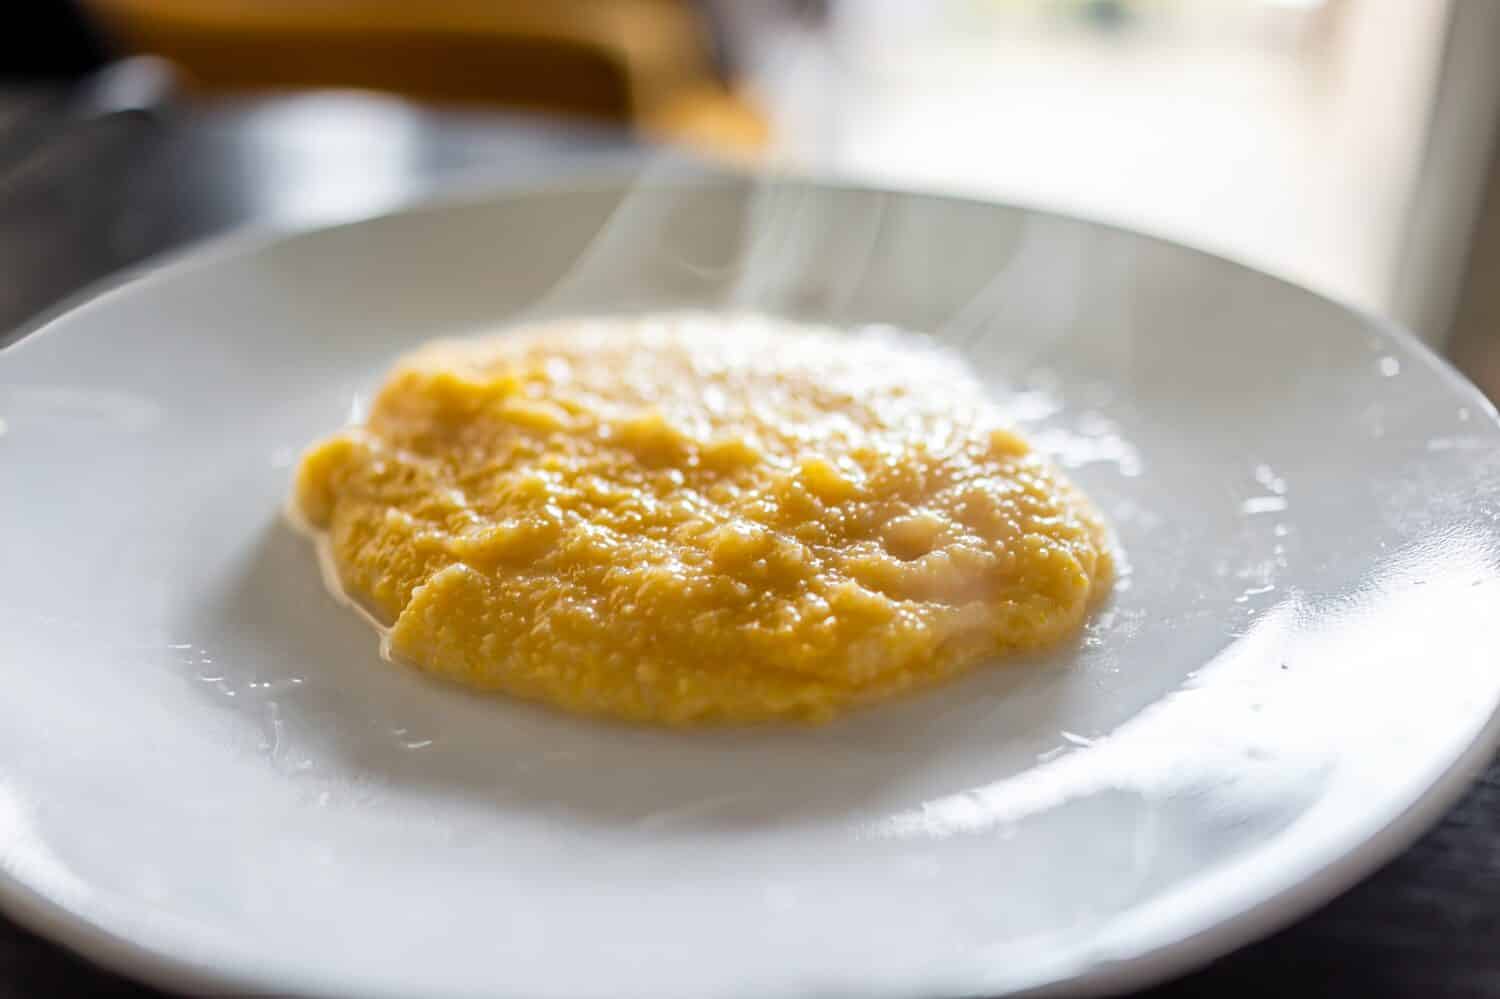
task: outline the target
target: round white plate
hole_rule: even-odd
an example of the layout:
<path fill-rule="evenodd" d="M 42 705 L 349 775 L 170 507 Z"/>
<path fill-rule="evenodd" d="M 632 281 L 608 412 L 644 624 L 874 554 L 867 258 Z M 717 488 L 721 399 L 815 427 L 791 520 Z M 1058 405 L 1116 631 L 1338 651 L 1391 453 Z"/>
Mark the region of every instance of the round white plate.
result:
<path fill-rule="evenodd" d="M 1500 426 L 1478 394 L 1405 333 L 1240 266 L 1122 231 L 1010 207 L 805 184 L 704 177 L 669 183 L 452 198 L 372 221 L 289 237 L 233 241 L 189 256 L 61 315 L 0 356 L 0 898 L 9 914 L 106 963 L 166 985 L 321 994 L 567 997 L 971 996 L 1034 987 L 1105 990 L 1141 984 L 1201 962 L 1295 917 L 1354 881 L 1436 819 L 1495 744 Z M 1130 570 L 1077 646 L 1033 662 L 990 667 L 937 691 L 815 727 L 671 733 L 588 721 L 448 688 L 380 660 L 372 633 L 324 592 L 310 547 L 279 514 L 298 449 L 356 414 L 388 363 L 417 342 L 539 314 L 686 307 L 738 308 L 925 330 L 960 347 L 1040 444 L 1056 454 L 1116 523 Z"/>

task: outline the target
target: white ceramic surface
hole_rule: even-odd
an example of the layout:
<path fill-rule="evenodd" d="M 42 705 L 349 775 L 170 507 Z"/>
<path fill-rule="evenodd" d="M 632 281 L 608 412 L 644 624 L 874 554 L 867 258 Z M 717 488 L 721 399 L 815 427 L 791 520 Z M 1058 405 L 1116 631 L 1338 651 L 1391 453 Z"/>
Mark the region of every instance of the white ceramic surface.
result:
<path fill-rule="evenodd" d="M 280 239 L 238 240 L 180 260 L 58 317 L 0 356 L 0 899 L 9 913 L 110 964 L 165 984 L 333 994 L 527 997 L 960 996 L 1043 986 L 1102 990 L 1142 983 L 1207 959 L 1309 909 L 1391 854 L 1440 814 L 1495 743 L 1499 427 L 1479 395 L 1403 333 L 1234 264 L 1105 227 L 995 205 L 816 186 L 709 180 L 676 185 L 452 198 L 383 219 Z M 415 343 L 540 313 L 708 305 L 925 329 L 960 346 L 1017 416 L 1114 517 L 1130 571 L 1077 646 L 814 729 L 664 732 L 590 722 L 446 688 L 379 660 L 371 633 L 323 591 L 310 547 L 278 518 L 297 450 L 355 413 L 391 359 Z"/>

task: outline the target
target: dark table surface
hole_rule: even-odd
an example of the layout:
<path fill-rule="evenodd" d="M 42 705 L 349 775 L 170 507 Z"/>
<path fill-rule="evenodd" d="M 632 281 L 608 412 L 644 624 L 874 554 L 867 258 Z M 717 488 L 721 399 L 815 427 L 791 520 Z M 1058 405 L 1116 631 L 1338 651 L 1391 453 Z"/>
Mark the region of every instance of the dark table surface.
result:
<path fill-rule="evenodd" d="M 640 154 L 622 135 L 514 117 L 419 110 L 400 102 L 366 96 L 325 94 L 215 105 L 176 105 L 157 117 L 130 114 L 77 119 L 44 92 L 0 93 L 0 344 L 8 331 L 86 286 L 163 251 L 243 225 L 301 226 L 368 215 L 462 177 L 518 182 L 627 161 Z M 1441 824 L 1390 865 L 1307 919 L 1179 981 L 1149 991 L 1149 996 L 1303 994 L 1500 997 L 1500 767 L 1491 767 Z M 0 999 L 55 995 L 148 996 L 161 994 L 110 974 L 0 918 Z"/>

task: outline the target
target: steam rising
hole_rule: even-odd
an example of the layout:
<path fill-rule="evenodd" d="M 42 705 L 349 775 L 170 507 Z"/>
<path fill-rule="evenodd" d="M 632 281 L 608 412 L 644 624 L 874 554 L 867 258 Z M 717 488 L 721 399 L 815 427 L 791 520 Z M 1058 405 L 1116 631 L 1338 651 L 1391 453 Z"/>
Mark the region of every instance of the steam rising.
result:
<path fill-rule="evenodd" d="M 1084 281 L 1130 282 L 1131 270 L 1123 242 L 1117 252 L 1087 223 L 1019 211 L 999 213 L 963 200 L 916 198 L 896 193 L 812 182 L 785 174 L 731 172 L 680 156 L 662 155 L 641 170 L 590 243 L 523 318 L 690 308 L 766 313 L 851 327 L 874 323 L 894 325 L 932 336 L 980 361 L 993 352 L 1007 358 L 1007 379 L 1022 380 L 1032 366 L 1054 360 L 1069 339 L 1107 325 L 1111 355 L 1104 359 L 1117 371 L 1132 337 L 1119 335 L 1122 316 L 1084 316 L 1079 309 Z"/>

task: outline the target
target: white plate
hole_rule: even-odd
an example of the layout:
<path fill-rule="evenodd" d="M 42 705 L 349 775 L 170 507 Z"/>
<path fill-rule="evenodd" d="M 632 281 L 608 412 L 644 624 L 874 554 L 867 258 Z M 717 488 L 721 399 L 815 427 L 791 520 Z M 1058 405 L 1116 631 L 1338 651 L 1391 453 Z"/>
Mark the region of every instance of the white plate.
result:
<path fill-rule="evenodd" d="M 961 996 L 1049 985 L 1104 990 L 1142 983 L 1201 962 L 1292 918 L 1351 883 L 1437 818 L 1495 743 L 1499 427 L 1480 396 L 1406 334 L 1238 265 L 1097 225 L 1001 206 L 800 184 L 705 179 L 632 193 L 613 188 L 453 198 L 367 223 L 201 251 L 66 313 L 0 356 L 0 872 L 6 911 L 102 961 L 165 985 L 360 995 L 647 996 Z M 584 721 L 444 687 L 381 661 L 367 627 L 325 595 L 309 546 L 283 526 L 278 513 L 298 448 L 349 418 L 394 356 L 420 341 L 537 313 L 686 306 L 735 306 L 932 331 L 960 345 L 1031 430 L 1114 517 L 1132 571 L 1077 647 L 1039 662 L 987 669 L 938 691 L 812 729 L 665 732 Z"/>

